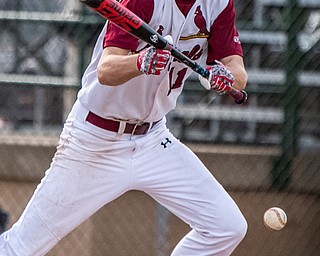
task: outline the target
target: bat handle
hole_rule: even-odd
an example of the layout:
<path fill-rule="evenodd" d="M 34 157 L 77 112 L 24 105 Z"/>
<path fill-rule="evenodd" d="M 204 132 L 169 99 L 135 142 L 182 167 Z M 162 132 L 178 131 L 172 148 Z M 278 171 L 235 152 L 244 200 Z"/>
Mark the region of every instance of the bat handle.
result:
<path fill-rule="evenodd" d="M 246 93 L 244 90 L 240 90 L 242 91 L 236 89 L 232 87 L 231 87 L 230 91 L 227 92 L 228 95 L 232 96 L 237 104 L 241 104 L 247 101 L 248 97 L 247 91 Z"/>
<path fill-rule="evenodd" d="M 170 50 L 173 57 L 174 57 L 179 61 L 185 64 L 189 67 L 194 71 L 199 74 L 203 77 L 207 79 L 209 78 L 210 72 L 206 69 L 198 64 L 194 61 L 189 58 L 182 53 L 171 45 L 167 43 L 166 48 L 166 49 Z M 228 94 L 235 99 L 236 104 L 241 104 L 247 101 L 248 97 L 247 93 L 244 91 L 240 91 L 232 87 L 229 87 L 226 93 Z"/>

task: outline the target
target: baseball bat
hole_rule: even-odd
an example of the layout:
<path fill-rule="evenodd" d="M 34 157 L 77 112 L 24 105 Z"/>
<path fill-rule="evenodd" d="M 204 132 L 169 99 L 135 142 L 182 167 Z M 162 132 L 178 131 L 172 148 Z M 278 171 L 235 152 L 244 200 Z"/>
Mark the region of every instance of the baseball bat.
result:
<path fill-rule="evenodd" d="M 79 1 L 85 4 L 108 20 L 129 33 L 134 36 L 153 46 L 158 49 L 162 49 L 169 50 L 174 58 L 191 68 L 191 69 L 205 78 L 209 78 L 209 71 L 202 67 L 194 61 L 185 55 L 175 47 L 168 43 L 166 39 L 154 30 L 135 14 L 124 6 L 120 4 L 117 0 L 81 0 Z M 241 104 L 247 101 L 248 96 L 246 92 L 242 90 L 240 91 L 230 86 L 227 90 L 227 94 L 233 97 L 236 103 Z"/>

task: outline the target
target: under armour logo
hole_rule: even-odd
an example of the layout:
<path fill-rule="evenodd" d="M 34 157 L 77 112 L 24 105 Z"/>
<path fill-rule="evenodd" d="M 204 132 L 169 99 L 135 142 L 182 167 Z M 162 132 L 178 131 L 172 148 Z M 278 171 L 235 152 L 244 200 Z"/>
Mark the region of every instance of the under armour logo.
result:
<path fill-rule="evenodd" d="M 165 141 L 161 142 L 161 145 L 165 148 L 167 148 L 167 144 L 171 144 L 172 142 L 168 139 L 170 138 L 166 138 Z"/>

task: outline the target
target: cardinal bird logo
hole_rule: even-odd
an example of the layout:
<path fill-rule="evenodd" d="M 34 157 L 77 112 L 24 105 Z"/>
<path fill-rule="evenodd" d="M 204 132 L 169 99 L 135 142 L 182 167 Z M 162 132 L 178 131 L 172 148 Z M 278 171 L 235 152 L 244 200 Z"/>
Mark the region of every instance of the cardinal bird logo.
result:
<path fill-rule="evenodd" d="M 206 38 L 209 36 L 209 32 L 207 29 L 206 25 L 206 21 L 203 15 L 200 4 L 196 9 L 194 13 L 194 22 L 196 26 L 199 30 L 196 34 L 184 37 L 181 37 L 180 40 L 186 40 L 194 38 Z"/>
<path fill-rule="evenodd" d="M 208 36 L 209 34 L 209 32 L 206 27 L 206 21 L 204 17 L 203 16 L 200 6 L 199 5 L 196 9 L 195 14 L 194 21 L 196 25 L 199 29 L 198 35 L 203 36 Z"/>

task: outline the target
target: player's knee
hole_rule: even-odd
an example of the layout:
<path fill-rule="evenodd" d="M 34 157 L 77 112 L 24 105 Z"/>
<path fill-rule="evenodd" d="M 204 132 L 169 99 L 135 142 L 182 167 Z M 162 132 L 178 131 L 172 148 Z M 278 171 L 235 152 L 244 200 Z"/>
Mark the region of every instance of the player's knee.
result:
<path fill-rule="evenodd" d="M 236 245 L 238 244 L 242 241 L 245 236 L 247 232 L 248 226 L 247 222 L 240 210 L 233 208 L 233 211 L 231 211 L 227 214 L 226 212 L 224 215 L 224 219 L 225 223 L 224 228 L 227 235 L 228 238 L 229 236 L 229 241 L 233 241 L 230 243 Z"/>
<path fill-rule="evenodd" d="M 235 244 L 239 244 L 242 241 L 246 234 L 247 233 L 248 225 L 244 217 L 240 214 L 235 222 L 233 227 L 231 227 L 231 237 Z"/>
<path fill-rule="evenodd" d="M 231 219 L 229 218 L 221 228 L 219 234 L 224 242 L 227 248 L 232 251 L 244 238 L 247 232 L 248 226 L 246 221 L 243 215 L 240 212 L 236 214 L 232 214 Z M 211 238 L 214 240 L 216 239 L 216 234 Z"/>

